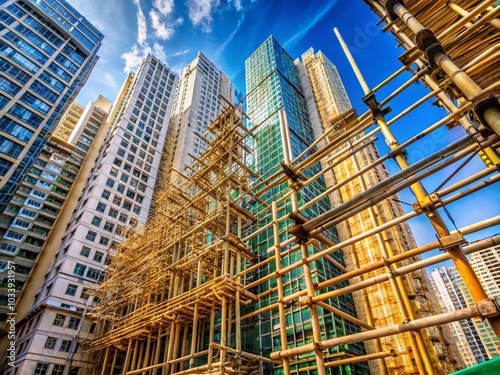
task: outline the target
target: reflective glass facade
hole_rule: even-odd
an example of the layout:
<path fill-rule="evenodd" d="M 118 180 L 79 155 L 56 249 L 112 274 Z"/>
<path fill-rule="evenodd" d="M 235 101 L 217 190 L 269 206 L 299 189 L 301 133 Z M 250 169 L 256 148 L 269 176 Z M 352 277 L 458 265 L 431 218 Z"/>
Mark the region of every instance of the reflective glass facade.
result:
<path fill-rule="evenodd" d="M 88 77 L 98 58 L 96 54 L 104 36 L 80 14 L 64 0 L 32 0 L 28 1 L 10 0 L 0 2 L 0 213 L 4 210 L 7 204 L 14 195 L 16 187 L 26 174 L 47 141 L 48 135 L 69 104 L 76 96 Z"/>
<path fill-rule="evenodd" d="M 292 157 L 296 158 L 315 140 L 299 78 L 299 73 L 291 57 L 274 38 L 270 37 L 246 60 L 246 89 L 247 93 L 246 112 L 251 120 L 247 125 L 250 129 L 260 124 L 254 132 L 253 157 L 253 169 L 265 178 L 282 168 L 279 163 L 283 161 L 283 149 L 278 110 L 282 109 L 286 112 L 289 128 Z M 276 328 L 279 321 L 278 310 L 274 309 L 272 314 L 266 312 L 257 317 L 243 328 L 244 345 L 243 350 L 267 356 L 272 352 L 281 350 L 280 330 Z M 301 346 L 312 342 L 312 324 L 310 310 L 296 305 L 286 308 L 287 348 Z M 324 338 L 331 338 L 360 331 L 360 328 L 340 317 L 318 307 Z M 264 295 L 259 301 L 251 304 L 248 311 L 254 311 L 276 303 L 278 298 L 276 290 L 277 282 L 275 277 L 259 285 L 253 293 Z M 318 283 L 339 275 L 342 271 L 323 257 L 310 265 L 314 282 Z M 305 280 L 300 269 L 295 269 L 283 278 L 285 296 L 305 289 Z M 261 260 L 268 256 L 267 250 L 274 245 L 272 227 L 252 240 L 251 248 L 258 253 Z M 299 207 L 325 190 L 324 182 L 318 180 L 299 192 Z M 328 300 L 329 304 L 355 316 L 354 303 L 351 294 Z M 368 373 L 368 368 L 364 363 L 328 369 L 332 374 L 361 374 Z M 277 186 L 260 198 L 268 204 L 286 194 L 289 190 L 288 182 Z M 324 212 L 330 208 L 329 201 L 325 198 L 301 213 L 305 216 L 315 216 Z M 364 347 L 358 344 L 329 349 L 328 355 L 335 356 L 342 352 L 358 354 L 364 353 Z M 271 262 L 257 270 L 250 277 L 257 279 L 276 271 L 275 263 Z M 301 254 L 296 252 L 283 256 L 281 263 L 285 267 L 300 260 Z M 280 216 L 288 215 L 292 211 L 290 199 L 280 204 Z M 292 223 L 281 222 L 280 229 L 281 242 L 286 239 L 285 227 Z M 304 174 L 310 176 L 317 173 L 320 168 L 318 164 L 308 169 Z M 261 227 L 270 223 L 271 217 L 259 218 L 257 225 Z M 338 263 L 343 264 L 343 255 L 340 251 L 331 255 Z M 337 241 L 336 230 L 324 232 L 330 239 Z M 310 362 L 305 358 L 300 367 L 313 366 L 314 357 L 310 357 Z M 272 369 L 270 364 L 266 364 L 273 373 L 282 374 L 283 368 Z M 256 214 L 262 207 L 256 203 L 252 209 Z M 310 254 L 317 252 L 316 248 L 311 246 L 309 250 Z"/>

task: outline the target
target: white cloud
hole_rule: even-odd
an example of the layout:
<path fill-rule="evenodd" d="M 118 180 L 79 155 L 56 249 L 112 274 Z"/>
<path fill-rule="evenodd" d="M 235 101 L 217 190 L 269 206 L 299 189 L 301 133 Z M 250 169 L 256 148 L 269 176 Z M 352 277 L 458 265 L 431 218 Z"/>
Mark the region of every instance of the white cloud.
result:
<path fill-rule="evenodd" d="M 139 67 L 142 61 L 146 56 L 146 55 L 152 51 L 149 46 L 140 46 L 136 44 L 132 49 L 132 50 L 121 55 L 121 57 L 125 62 L 124 72 L 129 72 L 134 70 Z"/>
<path fill-rule="evenodd" d="M 226 39 L 218 48 L 215 54 L 218 55 L 223 51 L 232 40 L 240 28 L 244 20 L 244 15 L 242 15 L 242 16 L 238 21 L 238 23 L 236 27 L 230 34 Z"/>
<path fill-rule="evenodd" d="M 301 28 L 300 31 L 295 34 L 284 43 L 282 47 L 290 47 L 294 45 L 298 42 L 317 24 L 326 14 L 331 8 L 337 4 L 337 0 L 333 0 L 325 6 L 325 8 L 312 19 L 306 26 Z"/>
<path fill-rule="evenodd" d="M 170 56 L 173 57 L 180 56 L 185 54 L 191 51 L 189 50 L 185 49 L 187 50 L 180 51 L 173 54 Z"/>
<path fill-rule="evenodd" d="M 172 36 L 174 31 L 172 27 L 167 27 L 161 20 L 161 14 L 154 10 L 151 10 L 149 14 L 152 22 L 152 27 L 154 31 L 155 36 L 163 40 L 168 40 Z"/>
<path fill-rule="evenodd" d="M 162 18 L 160 13 L 155 10 L 150 10 L 150 16 L 152 23 L 152 27 L 154 31 L 154 36 L 162 40 L 166 40 L 170 39 L 173 35 L 175 26 L 182 25 L 184 20 L 180 17 L 173 21 L 169 21 L 170 25 L 169 27 L 165 22 L 162 22 Z"/>
<path fill-rule="evenodd" d="M 152 54 L 158 58 L 161 61 L 165 63 L 167 62 L 167 57 L 164 48 L 158 43 L 154 43 L 153 47 L 153 51 Z"/>
<path fill-rule="evenodd" d="M 140 45 L 144 45 L 146 41 L 147 37 L 147 22 L 144 13 L 140 4 L 140 0 L 134 0 L 135 5 L 136 3 L 137 9 L 137 20 L 138 32 L 137 41 Z"/>
<path fill-rule="evenodd" d="M 155 7 L 162 16 L 166 16 L 173 12 L 174 6 L 174 0 L 154 0 L 153 6 Z"/>
<path fill-rule="evenodd" d="M 242 1 L 240 0 L 234 0 L 233 3 L 234 6 L 237 11 L 239 11 L 243 9 L 242 5 Z"/>
<path fill-rule="evenodd" d="M 212 15 L 213 11 L 219 6 L 221 0 L 189 0 L 188 5 L 189 14 L 189 18 L 194 26 L 201 26 L 202 30 L 207 33 L 212 31 L 212 24 L 213 20 Z"/>

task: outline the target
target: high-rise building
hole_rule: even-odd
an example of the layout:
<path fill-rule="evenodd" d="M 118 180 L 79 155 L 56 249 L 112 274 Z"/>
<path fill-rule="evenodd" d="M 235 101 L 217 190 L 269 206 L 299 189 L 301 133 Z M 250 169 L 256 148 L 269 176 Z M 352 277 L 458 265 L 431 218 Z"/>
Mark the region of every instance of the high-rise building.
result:
<path fill-rule="evenodd" d="M 488 322 L 481 319 L 476 318 L 469 320 L 463 320 L 452 324 L 461 326 L 466 339 L 461 344 L 470 346 L 472 353 L 472 360 L 468 355 L 466 360 L 473 363 L 479 363 L 500 356 L 500 341 L 493 331 Z M 463 280 L 454 267 L 440 267 L 432 271 L 431 275 L 434 281 L 433 285 L 438 297 L 439 303 L 448 311 L 454 311 L 475 305 L 474 304 L 472 297 Z M 492 298 L 500 298 L 500 247 L 496 246 L 475 252 L 470 255 L 471 264 L 480 281 L 484 288 Z M 461 356 L 465 356 L 468 352 L 464 351 Z"/>
<path fill-rule="evenodd" d="M 299 75 L 299 71 L 291 57 L 272 35 L 246 60 L 246 114 L 252 120 L 248 124 L 249 128 L 257 127 L 253 130 L 253 170 L 265 179 L 282 168 L 279 162 L 283 161 L 284 147 L 290 147 L 292 159 L 297 157 L 315 141 L 306 99 Z M 312 340 L 311 318 L 312 309 L 302 309 L 298 305 L 286 307 L 287 343 L 281 343 L 280 330 L 275 327 L 276 317 L 268 313 L 261 314 L 260 318 L 252 324 L 248 324 L 244 333 L 244 350 L 268 356 L 270 352 L 281 350 L 285 345 L 289 348 L 301 346 Z M 357 332 L 361 329 L 351 322 L 324 309 L 319 315 L 319 322 L 327 339 Z M 332 253 L 330 259 L 322 257 L 311 264 L 313 282 L 319 283 L 342 273 L 341 268 L 344 264 L 342 251 Z M 260 284 L 254 292 L 263 296 L 257 302 L 250 305 L 249 310 L 258 310 L 272 304 L 275 296 L 269 291 L 276 286 L 276 278 L 269 283 Z M 252 240 L 251 247 L 261 258 L 267 256 L 267 249 L 272 248 L 274 240 L 270 230 Z M 299 205 L 303 205 L 325 190 L 324 182 L 317 180 L 304 187 L 298 194 Z M 354 303 L 351 295 L 347 294 L 333 299 L 330 303 L 352 316 L 356 316 Z M 363 345 L 354 344 L 330 350 L 326 357 L 358 355 L 364 352 Z M 305 287 L 305 279 L 297 269 L 291 272 L 285 292 L 292 294 Z M 278 185 L 260 198 L 267 204 L 278 199 L 289 192 L 288 183 Z M 305 216 L 313 217 L 327 211 L 330 207 L 328 199 L 324 198 L 301 212 Z M 290 146 L 283 145 L 280 127 L 279 110 L 285 110 L 290 136 Z M 276 272 L 274 261 L 255 271 L 253 276 L 257 279 Z M 346 373 L 368 373 L 365 363 L 344 366 L 342 370 Z M 283 268 L 302 259 L 299 251 L 282 258 Z M 335 229 L 328 229 L 324 234 L 332 241 L 338 241 Z M 319 172 L 319 165 L 314 165 L 303 173 L 308 177 Z M 286 208 L 279 213 L 286 216 L 292 211 L 291 202 L 288 198 L 284 204 Z M 267 225 L 273 220 L 268 215 L 257 222 L 257 228 Z M 305 358 L 301 366 L 314 366 L 314 356 Z M 308 251 L 313 254 L 320 249 L 311 245 Z M 254 212 L 260 211 L 259 204 L 255 204 Z M 279 229 L 283 229 L 286 223 L 282 222 Z"/>
<path fill-rule="evenodd" d="M 90 102 L 85 109 L 76 103 L 72 103 L 61 122 L 56 127 L 54 134 L 50 137 L 28 172 L 19 185 L 13 197 L 0 217 L 0 266 L 2 270 L 12 261 L 16 266 L 16 289 L 24 292 L 15 299 L 26 303 L 25 294 L 34 290 L 26 286 L 28 276 L 35 262 L 39 268 L 38 256 L 41 252 L 48 253 L 47 248 L 59 243 L 51 232 L 57 225 L 66 227 L 66 223 L 57 224 L 61 212 L 68 206 L 67 202 L 79 180 L 86 179 L 88 175 L 80 174 L 81 167 L 90 160 L 86 157 L 90 147 L 99 148 L 106 133 L 105 124 L 111 103 L 100 96 L 96 102 Z M 3 288 L 0 291 L 0 325 L 4 325 L 9 312 L 7 289 Z M 65 135 L 66 132 L 71 132 L 70 136 L 61 137 L 56 134 Z M 19 320 L 22 313 L 17 309 Z M 1 281 L 6 283 L 7 277 Z M 66 121 L 71 117 L 72 121 Z"/>
<path fill-rule="evenodd" d="M 440 267 L 432 271 L 431 276 L 431 283 L 436 293 L 439 304 L 444 312 L 450 312 L 467 307 L 461 287 L 463 281 L 455 268 L 451 267 Z M 476 364 L 484 361 L 488 358 L 484 346 L 479 337 L 478 333 L 471 320 L 461 320 L 463 321 L 449 323 L 449 326 L 458 349 L 466 367 L 472 366 Z"/>
<path fill-rule="evenodd" d="M 3 0 L 0 6 L 0 181 L 0 212 L 4 210 L 7 204 L 13 197 L 19 182 L 24 178 L 44 146 L 50 133 L 67 107 L 74 99 L 86 81 L 98 59 L 97 53 L 104 35 L 64 0 Z"/>
<path fill-rule="evenodd" d="M 305 93 L 314 133 L 317 138 L 329 130 L 327 142 L 334 142 L 350 130 L 349 120 L 356 118 L 343 84 L 335 66 L 321 51 L 316 53 L 311 48 L 302 55 L 302 60 L 295 61 L 300 73 L 301 82 Z M 339 186 L 330 196 L 331 205 L 335 207 L 359 195 L 367 189 L 388 178 L 389 174 L 383 163 L 365 172 L 362 177 L 351 178 L 361 170 L 370 166 L 380 156 L 373 140 L 363 141 L 360 135 L 350 140 L 343 142 L 332 152 L 333 156 L 322 161 L 323 170 L 332 170 L 324 175 L 327 188 Z M 417 246 L 409 227 L 405 222 L 382 233 L 379 237 L 375 236 L 356 242 L 346 252 L 345 261 L 352 270 L 383 259 L 387 255 L 398 254 Z M 402 312 L 396 308 L 396 297 L 389 281 L 367 288 L 362 293 L 354 293 L 354 299 L 359 316 L 366 320 L 372 325 L 377 327 L 397 324 L 404 320 Z M 337 228 L 341 242 L 356 236 L 405 214 L 396 195 L 339 224 Z M 408 317 L 418 318 L 430 315 L 437 306 L 437 302 L 429 291 L 430 282 L 425 272 L 416 272 L 402 278 L 407 298 L 411 298 L 413 311 L 408 312 Z M 426 348 L 435 368 L 442 368 L 444 372 L 454 370 L 451 360 L 455 357 L 448 350 L 451 338 L 445 339 L 440 331 L 436 328 L 421 333 L 426 337 Z M 401 351 L 397 357 L 389 357 L 384 360 L 389 371 L 404 371 L 414 373 L 418 372 L 412 350 Z M 393 348 L 411 348 L 411 335 L 399 335 L 385 338 L 379 343 L 384 351 Z M 367 352 L 374 352 L 376 348 L 367 342 Z M 356 149 L 351 157 L 343 158 L 343 154 Z M 377 272 L 366 273 L 365 278 L 375 276 Z M 375 367 L 378 362 L 372 361 L 369 366 Z M 379 273 L 386 272 L 380 268 Z M 371 316 L 367 316 L 369 310 Z"/>
<path fill-rule="evenodd" d="M 176 145 L 173 157 L 172 168 L 184 174 L 184 167 L 193 163 L 193 157 L 198 157 L 203 150 L 207 147 L 207 143 L 203 136 L 208 124 L 214 120 L 221 108 L 226 107 L 227 103 L 234 103 L 234 87 L 227 75 L 215 66 L 203 53 L 199 52 L 196 58 L 183 69 L 177 91 L 171 121 L 172 131 L 176 131 Z"/>
<path fill-rule="evenodd" d="M 490 298 L 500 298 L 500 247 L 499 245 L 470 254 L 471 262 L 473 268 L 485 290 L 487 290 Z M 496 335 L 487 321 L 476 318 L 472 320 L 482 341 L 489 359 L 500 356 L 500 341 L 497 335 Z M 462 283 L 462 288 L 466 300 L 467 306 L 473 306 L 474 303 L 470 294 Z"/>
<path fill-rule="evenodd" d="M 155 188 L 154 198 L 158 198 L 157 194 L 162 190 L 163 182 L 176 181 L 180 179 L 179 173 L 188 175 L 192 172 L 185 166 L 190 166 L 207 146 L 207 140 L 203 134 L 208 126 L 228 103 L 234 103 L 235 90 L 227 75 L 211 62 L 202 52 L 198 52 L 197 57 L 183 68 L 176 91 L 166 140 L 162 156 L 162 160 L 156 187 Z M 150 215 L 154 214 L 156 206 L 153 206 Z"/>
<path fill-rule="evenodd" d="M 99 302 L 89 294 L 103 279 L 103 272 L 116 252 L 116 245 L 122 241 L 128 231 L 137 231 L 146 223 L 163 147 L 178 77 L 155 57 L 149 55 L 142 63 L 137 73 L 131 73 L 122 87 L 109 116 L 110 128 L 109 134 L 97 157 L 93 168 L 49 270 L 41 281 L 32 307 L 21 325 L 16 363 L 22 373 L 62 372 L 73 374 L 83 374 L 93 366 L 94 359 L 89 353 L 83 353 L 80 342 L 93 337 L 94 327 L 83 315 Z"/>

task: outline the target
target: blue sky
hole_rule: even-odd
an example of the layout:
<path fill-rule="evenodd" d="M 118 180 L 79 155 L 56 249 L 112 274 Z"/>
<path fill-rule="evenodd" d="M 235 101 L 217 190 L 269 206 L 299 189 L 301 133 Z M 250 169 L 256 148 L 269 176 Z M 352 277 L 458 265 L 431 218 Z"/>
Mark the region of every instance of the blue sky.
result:
<path fill-rule="evenodd" d="M 351 50 L 369 86 L 373 87 L 402 66 L 397 59 L 404 51 L 397 47 L 392 34 L 384 34 L 376 24 L 378 20 L 362 0 L 342 1 L 308 0 L 132 0 L 67 0 L 105 34 L 105 38 L 99 53 L 101 58 L 77 100 L 84 105 L 101 94 L 113 101 L 128 71 L 136 69 L 146 53 L 151 52 L 178 73 L 200 50 L 231 78 L 238 91 L 244 91 L 244 61 L 269 35 L 273 35 L 287 50 L 293 58 L 298 57 L 310 47 L 323 51 L 338 68 L 352 103 L 359 113 L 365 112 L 366 107 L 361 100 L 363 93 L 332 31 L 337 26 Z M 461 227 L 500 214 L 500 188 L 497 184 L 447 207 L 457 226 Z M 445 114 L 443 110 L 432 105 L 433 99 L 392 127 L 397 139 L 405 140 L 432 124 Z M 450 130 L 442 129 L 409 150 L 411 162 L 437 150 L 465 134 L 460 127 Z M 390 104 L 393 110 L 389 119 L 429 92 L 420 84 L 415 84 Z M 434 232 L 424 216 L 409 221 L 419 245 L 435 240 Z M 450 183 L 485 167 L 477 156 Z M 453 171 L 453 167 L 424 182 L 427 190 L 432 191 Z M 381 100 L 411 76 L 407 73 L 376 95 Z M 500 232 L 497 226 L 467 238 L 471 241 Z M 413 203 L 414 198 L 408 190 L 400 194 L 402 202 Z M 384 142 L 379 140 L 377 144 L 382 155 L 388 150 Z M 399 169 L 390 163 L 387 168 L 393 173 Z M 404 205 L 405 210 L 411 210 L 410 205 Z"/>

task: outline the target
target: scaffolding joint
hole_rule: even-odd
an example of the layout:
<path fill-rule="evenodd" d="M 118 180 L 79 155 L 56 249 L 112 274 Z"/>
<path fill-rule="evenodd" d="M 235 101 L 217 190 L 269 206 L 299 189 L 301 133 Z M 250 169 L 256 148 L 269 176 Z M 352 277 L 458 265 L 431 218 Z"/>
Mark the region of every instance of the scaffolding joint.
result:
<path fill-rule="evenodd" d="M 500 299 L 498 298 L 487 298 L 489 299 L 484 299 L 477 302 L 476 304 L 478 313 L 483 319 L 487 318 L 491 318 L 500 316 Z"/>
<path fill-rule="evenodd" d="M 283 162 L 279 162 L 285 174 L 292 182 L 289 186 L 294 190 L 298 190 L 302 188 L 303 186 L 304 185 L 300 182 L 308 179 L 301 173 L 298 173 L 290 166 Z"/>
<path fill-rule="evenodd" d="M 479 121 L 483 126 L 489 130 L 493 130 L 490 124 L 486 120 L 484 115 L 487 110 L 491 108 L 496 108 L 500 110 L 500 103 L 498 98 L 494 96 L 490 96 L 486 98 L 481 100 L 480 100 L 475 104 L 473 109 Z"/>
<path fill-rule="evenodd" d="M 439 238 L 440 245 L 440 249 L 445 251 L 449 249 L 452 250 L 454 248 L 464 244 L 467 243 L 467 242 L 460 231 L 455 232 L 457 233 L 449 234 L 448 236 L 444 236 Z"/>
<path fill-rule="evenodd" d="M 441 202 L 441 200 L 438 194 L 439 193 L 433 193 L 429 195 L 428 195 L 422 199 L 419 200 L 411 204 L 414 210 L 417 214 L 421 214 L 423 213 L 430 214 L 435 211 L 437 203 Z"/>
<path fill-rule="evenodd" d="M 307 243 L 310 239 L 310 235 L 308 231 L 304 229 L 303 225 L 305 221 L 302 216 L 295 212 L 291 212 L 289 215 L 289 219 L 291 219 L 294 223 L 294 225 L 287 231 L 291 234 L 296 237 L 296 242 L 300 244 L 301 243 Z"/>
<path fill-rule="evenodd" d="M 392 110 L 389 105 L 383 108 L 382 108 L 376 99 L 374 91 L 371 91 L 365 95 L 362 99 L 364 103 L 368 106 L 374 118 L 381 117 L 382 117 L 391 112 Z"/>
<path fill-rule="evenodd" d="M 386 10 L 388 14 L 390 19 L 393 21 L 395 21 L 399 19 L 398 15 L 395 13 L 394 8 L 396 5 L 400 5 L 405 6 L 403 0 L 387 0 L 386 5 L 385 3 Z"/>
<path fill-rule="evenodd" d="M 439 42 L 432 30 L 426 28 L 417 32 L 415 36 L 415 40 L 416 44 L 420 51 L 424 53 L 429 64 L 432 69 L 438 68 L 435 57 L 439 53 L 445 55 L 445 51 L 443 47 Z"/>

